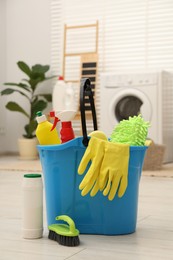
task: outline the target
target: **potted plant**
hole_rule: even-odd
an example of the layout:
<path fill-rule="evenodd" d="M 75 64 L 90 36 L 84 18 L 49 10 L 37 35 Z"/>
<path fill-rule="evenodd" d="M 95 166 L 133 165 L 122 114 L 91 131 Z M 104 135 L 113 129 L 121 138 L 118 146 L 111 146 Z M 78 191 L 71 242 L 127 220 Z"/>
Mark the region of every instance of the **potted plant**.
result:
<path fill-rule="evenodd" d="M 6 104 L 6 108 L 11 111 L 19 112 L 26 117 L 28 121 L 24 127 L 24 131 L 23 138 L 19 138 L 19 153 L 22 158 L 27 159 L 32 159 L 37 157 L 37 152 L 36 145 L 37 141 L 35 137 L 35 131 L 37 126 L 36 117 L 36 111 L 43 111 L 47 107 L 48 103 L 52 101 L 52 94 L 48 94 L 38 93 L 37 88 L 39 84 L 46 80 L 53 78 L 54 76 L 46 77 L 46 73 L 50 69 L 49 65 L 43 65 L 37 64 L 31 67 L 29 67 L 26 63 L 22 61 L 18 61 L 17 64 L 20 70 L 26 74 L 27 78 L 22 79 L 19 83 L 14 83 L 8 82 L 3 84 L 6 86 L 11 86 L 6 88 L 1 91 L 1 95 L 9 95 L 15 92 L 20 94 L 26 98 L 26 102 L 29 102 L 29 111 L 28 111 L 16 102 L 10 101 Z M 33 155 L 27 154 L 30 153 L 32 149 L 33 145 Z M 25 145 L 31 145 L 27 148 Z"/>

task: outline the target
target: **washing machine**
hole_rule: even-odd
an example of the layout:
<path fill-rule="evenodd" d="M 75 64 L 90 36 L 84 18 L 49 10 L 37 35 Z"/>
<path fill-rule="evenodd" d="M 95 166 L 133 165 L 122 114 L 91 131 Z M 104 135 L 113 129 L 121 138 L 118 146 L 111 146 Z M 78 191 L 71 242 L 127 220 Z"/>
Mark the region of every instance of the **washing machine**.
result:
<path fill-rule="evenodd" d="M 127 119 L 131 116 L 141 114 L 145 120 L 150 122 L 150 126 L 148 134 L 148 137 L 152 139 L 156 143 L 162 144 L 162 82 L 160 73 L 133 73 L 129 74 L 101 74 L 100 97 L 100 129 L 110 136 L 115 126 L 123 119 Z"/>

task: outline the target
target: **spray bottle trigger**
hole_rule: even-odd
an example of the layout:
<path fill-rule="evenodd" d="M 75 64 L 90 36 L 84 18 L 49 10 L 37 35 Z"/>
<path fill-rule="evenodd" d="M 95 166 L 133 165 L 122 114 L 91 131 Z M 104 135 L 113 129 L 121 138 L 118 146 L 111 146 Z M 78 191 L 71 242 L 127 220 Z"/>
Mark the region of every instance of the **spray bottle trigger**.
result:
<path fill-rule="evenodd" d="M 58 117 L 55 116 L 54 122 L 52 127 L 51 130 L 52 131 L 53 131 L 59 121 L 60 121 Z"/>

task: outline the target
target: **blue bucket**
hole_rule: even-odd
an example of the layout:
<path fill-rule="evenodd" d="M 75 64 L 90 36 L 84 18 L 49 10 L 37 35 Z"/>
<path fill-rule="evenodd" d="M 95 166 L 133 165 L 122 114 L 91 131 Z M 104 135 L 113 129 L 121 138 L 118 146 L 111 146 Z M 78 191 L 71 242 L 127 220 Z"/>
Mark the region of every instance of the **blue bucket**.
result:
<path fill-rule="evenodd" d="M 136 228 L 138 203 L 138 195 L 139 185 L 144 158 L 147 147 L 145 146 L 134 146 L 130 147 L 130 152 L 128 176 L 128 186 L 124 195 L 121 199 L 116 196 L 112 202 L 99 191 L 95 197 L 90 197 L 89 194 L 83 197 L 79 189 L 79 185 L 85 175 L 78 175 L 77 171 L 78 167 L 86 148 L 83 144 L 83 137 L 79 137 L 60 145 L 52 145 L 48 146 L 38 145 L 39 154 L 43 171 L 44 179 L 46 201 L 47 219 L 48 225 L 55 223 L 55 217 L 62 214 L 69 215 L 75 222 L 81 234 L 91 234 L 114 235 L 127 234 L 135 232 Z"/>

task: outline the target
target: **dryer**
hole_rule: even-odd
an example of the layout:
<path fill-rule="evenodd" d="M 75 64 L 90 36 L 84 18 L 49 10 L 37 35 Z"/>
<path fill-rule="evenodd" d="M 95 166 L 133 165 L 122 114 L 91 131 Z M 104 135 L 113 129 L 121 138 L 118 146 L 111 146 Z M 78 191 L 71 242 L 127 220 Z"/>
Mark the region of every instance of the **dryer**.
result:
<path fill-rule="evenodd" d="M 150 126 L 148 134 L 148 137 L 152 139 L 156 143 L 162 143 L 162 93 L 161 78 L 160 73 L 137 73 L 133 74 L 102 74 L 101 77 L 100 109 L 100 129 L 110 136 L 114 128 L 121 120 L 126 119 L 130 116 L 141 114 L 145 120 L 150 122 Z"/>

